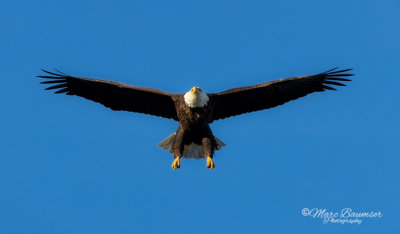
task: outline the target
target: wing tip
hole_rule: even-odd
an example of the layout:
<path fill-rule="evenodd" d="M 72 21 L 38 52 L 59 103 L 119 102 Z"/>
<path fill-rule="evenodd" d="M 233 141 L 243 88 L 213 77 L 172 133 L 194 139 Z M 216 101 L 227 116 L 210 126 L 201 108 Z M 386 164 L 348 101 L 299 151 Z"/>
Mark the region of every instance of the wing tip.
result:
<path fill-rule="evenodd" d="M 323 75 L 323 90 L 329 90 L 336 91 L 337 89 L 331 86 L 348 86 L 345 84 L 341 82 L 347 82 L 352 81 L 351 79 L 343 78 L 344 77 L 350 77 L 356 75 L 352 73 L 345 73 L 353 70 L 353 68 L 341 69 L 340 71 L 338 66 L 334 68 L 320 74 Z"/>
<path fill-rule="evenodd" d="M 339 67 L 335 67 L 335 68 L 322 73 L 319 75 L 323 75 L 323 77 L 324 83 L 328 83 L 328 84 L 341 86 L 345 86 L 347 85 L 337 82 L 333 82 L 335 81 L 348 82 L 353 80 L 345 78 L 343 77 L 350 77 L 356 75 L 352 73 L 345 73 L 353 70 L 353 68 L 338 70 Z"/>
<path fill-rule="evenodd" d="M 40 84 L 51 85 L 51 86 L 46 87 L 45 90 L 48 90 L 59 89 L 55 91 L 56 94 L 61 93 L 68 92 L 68 83 L 67 78 L 70 77 L 70 76 L 54 68 L 54 70 L 59 73 L 57 73 L 49 71 L 44 69 L 39 69 L 43 72 L 47 74 L 43 75 L 39 75 L 35 77 L 40 78 L 48 79 L 50 80 L 40 82 Z"/>
<path fill-rule="evenodd" d="M 53 72 L 40 68 L 41 71 L 50 75 L 55 76 L 51 78 L 56 78 L 69 77 L 71 76 L 55 68 L 52 68 L 57 72 Z M 42 78 L 46 78 L 48 77 L 41 76 L 37 76 L 36 77 Z M 50 79 L 50 76 L 49 77 Z"/>
<path fill-rule="evenodd" d="M 352 76 L 356 75 L 352 73 L 344 73 L 347 72 L 354 70 L 353 68 L 341 69 L 343 70 L 339 70 L 338 71 L 339 67 L 334 67 L 336 68 L 331 69 L 321 73 L 321 74 L 328 75 L 332 75 L 337 74 L 343 76 Z"/>

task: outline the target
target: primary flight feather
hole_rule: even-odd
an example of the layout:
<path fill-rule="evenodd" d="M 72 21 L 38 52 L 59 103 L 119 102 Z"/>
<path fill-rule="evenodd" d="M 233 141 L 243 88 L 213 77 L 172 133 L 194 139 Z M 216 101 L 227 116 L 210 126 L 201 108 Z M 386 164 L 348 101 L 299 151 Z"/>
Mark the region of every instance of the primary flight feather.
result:
<path fill-rule="evenodd" d="M 346 86 L 342 82 L 351 81 L 345 78 L 354 75 L 347 73 L 352 69 L 339 70 L 335 68 L 328 71 L 314 75 L 302 76 L 272 81 L 257 85 L 232 89 L 218 93 L 206 94 L 203 90 L 196 86 L 184 94 L 173 94 L 155 89 L 138 87 L 110 81 L 95 79 L 76 77 L 57 71 L 58 73 L 41 70 L 48 74 L 37 77 L 49 79 L 40 83 L 52 85 L 45 90 L 56 90 L 56 93 L 65 93 L 69 95 L 76 95 L 100 103 L 113 110 L 136 112 L 158 116 L 179 121 L 178 130 L 158 145 L 174 154 L 174 160 L 172 166 L 175 170 L 180 167 L 180 158 L 207 158 L 207 168 L 213 169 L 215 165 L 212 159 L 215 151 L 226 145 L 212 134 L 209 124 L 215 120 L 222 119 L 246 113 L 275 107 L 315 92 L 321 92 L 327 90 L 336 90 L 331 86 Z"/>

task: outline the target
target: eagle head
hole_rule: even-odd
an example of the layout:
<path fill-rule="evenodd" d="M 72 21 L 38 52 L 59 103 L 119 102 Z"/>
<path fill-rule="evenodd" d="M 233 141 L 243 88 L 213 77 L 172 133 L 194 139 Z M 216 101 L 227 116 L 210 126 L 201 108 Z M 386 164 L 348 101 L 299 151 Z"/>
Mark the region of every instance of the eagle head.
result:
<path fill-rule="evenodd" d="M 186 93 L 185 92 L 184 98 L 185 104 L 191 108 L 203 107 L 206 106 L 209 100 L 209 98 L 207 94 L 200 88 L 196 86 L 193 87 L 193 88 Z"/>

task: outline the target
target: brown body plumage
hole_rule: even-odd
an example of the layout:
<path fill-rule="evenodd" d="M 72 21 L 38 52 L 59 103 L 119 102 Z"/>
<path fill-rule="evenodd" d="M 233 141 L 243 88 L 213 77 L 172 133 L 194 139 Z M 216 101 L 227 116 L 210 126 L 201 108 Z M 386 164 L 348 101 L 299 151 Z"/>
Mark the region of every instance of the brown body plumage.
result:
<path fill-rule="evenodd" d="M 173 149 L 174 157 L 181 157 L 183 153 L 183 149 L 185 145 L 189 145 L 193 143 L 197 145 L 201 145 L 205 156 L 206 155 L 212 157 L 217 146 L 216 141 L 209 126 L 209 123 L 212 122 L 212 105 L 207 105 L 204 107 L 199 107 L 191 108 L 185 104 L 183 95 L 178 95 L 180 96 L 176 96 L 176 107 L 178 115 L 179 122 L 179 126 L 173 144 Z"/>
<path fill-rule="evenodd" d="M 175 160 L 172 167 L 175 169 L 180 167 L 180 157 L 207 158 L 207 167 L 213 170 L 214 166 L 212 159 L 214 151 L 225 145 L 219 139 L 214 136 L 209 126 L 213 121 L 245 113 L 271 108 L 314 92 L 320 92 L 326 90 L 335 90 L 332 86 L 344 86 L 341 82 L 351 80 L 342 78 L 353 75 L 345 73 L 352 69 L 340 70 L 333 69 L 326 72 L 308 76 L 303 76 L 272 81 L 257 85 L 232 89 L 220 93 L 206 94 L 196 86 L 185 94 L 172 94 L 154 89 L 137 87 L 109 81 L 94 79 L 75 77 L 60 72 L 56 73 L 45 71 L 48 75 L 37 76 L 41 78 L 51 79 L 40 83 L 54 85 L 45 89 L 58 89 L 57 93 L 63 93 L 80 96 L 99 103 L 114 110 L 121 110 L 149 114 L 179 121 L 178 130 L 159 145 L 174 154 Z"/>

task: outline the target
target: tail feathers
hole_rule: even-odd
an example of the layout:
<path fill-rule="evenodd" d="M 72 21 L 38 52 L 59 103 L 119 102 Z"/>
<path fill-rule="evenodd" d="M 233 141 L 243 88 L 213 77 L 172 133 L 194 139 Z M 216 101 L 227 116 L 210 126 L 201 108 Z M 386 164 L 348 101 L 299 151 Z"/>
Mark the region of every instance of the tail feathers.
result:
<path fill-rule="evenodd" d="M 214 136 L 215 139 L 217 144 L 216 150 L 219 150 L 223 147 L 227 145 L 221 141 L 221 140 Z"/>
<path fill-rule="evenodd" d="M 204 158 L 203 150 L 201 145 L 197 145 L 197 144 L 192 143 L 189 145 L 185 145 L 184 148 L 182 155 L 185 158 L 192 158 L 197 159 Z"/>
<path fill-rule="evenodd" d="M 184 147 L 183 154 L 182 156 L 186 158 L 193 158 L 198 159 L 203 158 L 205 157 L 203 151 L 202 146 L 197 144 L 192 143 L 189 145 L 185 145 Z M 157 145 L 159 146 L 170 153 L 173 153 L 173 147 L 172 147 L 174 139 L 175 139 L 176 133 L 173 133 L 160 143 Z M 214 136 L 217 143 L 217 145 L 216 150 L 220 150 L 226 144 L 221 141 L 221 140 Z"/>
<path fill-rule="evenodd" d="M 172 145 L 175 138 L 176 133 L 174 133 L 172 134 L 165 139 L 165 140 L 158 144 L 159 147 L 163 148 L 163 149 L 168 151 L 169 153 L 173 153 L 173 150 Z"/>

